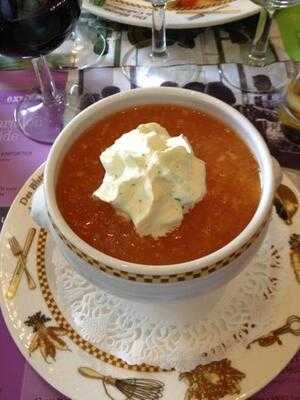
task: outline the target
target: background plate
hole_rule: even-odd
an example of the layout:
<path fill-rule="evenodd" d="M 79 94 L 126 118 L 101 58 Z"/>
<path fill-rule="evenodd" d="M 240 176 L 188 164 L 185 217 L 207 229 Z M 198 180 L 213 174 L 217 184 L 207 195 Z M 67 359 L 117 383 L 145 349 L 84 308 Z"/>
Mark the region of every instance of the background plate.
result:
<path fill-rule="evenodd" d="M 260 7 L 249 0 L 237 0 L 229 3 L 226 9 L 235 11 L 233 13 L 225 12 L 206 14 L 195 19 L 189 19 L 192 15 L 201 13 L 201 9 L 190 10 L 188 14 L 178 10 L 167 10 L 166 15 L 166 23 L 168 28 L 177 29 L 183 29 L 214 26 L 227 23 L 251 16 L 259 12 Z M 103 18 L 122 23 L 137 26 L 148 27 L 152 27 L 151 8 L 151 3 L 144 0 L 106 0 L 102 7 L 92 4 L 92 0 L 83 0 L 83 8 L 88 11 Z"/>

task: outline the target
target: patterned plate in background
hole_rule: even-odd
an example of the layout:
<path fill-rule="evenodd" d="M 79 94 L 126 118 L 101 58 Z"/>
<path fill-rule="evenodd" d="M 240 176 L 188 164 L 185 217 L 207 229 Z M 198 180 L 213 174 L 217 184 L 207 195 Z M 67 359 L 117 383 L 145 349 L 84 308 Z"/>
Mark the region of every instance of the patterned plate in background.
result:
<path fill-rule="evenodd" d="M 182 29 L 213 26 L 222 24 L 241 19 L 253 15 L 259 11 L 259 7 L 250 0 L 170 0 L 166 16 L 167 27 L 174 29 Z M 147 27 L 152 27 L 151 10 L 151 5 L 150 1 L 144 0 L 83 0 L 83 8 L 92 13 L 107 19 L 126 24 Z"/>

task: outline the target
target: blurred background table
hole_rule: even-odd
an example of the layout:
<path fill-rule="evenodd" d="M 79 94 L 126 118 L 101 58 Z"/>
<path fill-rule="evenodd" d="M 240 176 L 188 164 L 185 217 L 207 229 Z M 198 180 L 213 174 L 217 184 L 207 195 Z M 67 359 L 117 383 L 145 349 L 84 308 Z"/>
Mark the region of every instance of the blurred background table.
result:
<path fill-rule="evenodd" d="M 237 66 L 245 44 L 253 34 L 257 21 L 257 16 L 245 20 L 214 28 L 168 31 L 168 38 L 183 43 L 183 46 L 197 48 L 199 55 L 199 66 L 201 81 L 185 82 L 184 87 L 194 90 L 204 92 L 219 98 L 243 112 L 258 128 L 267 142 L 271 151 L 277 158 L 289 176 L 300 189 L 300 146 L 286 137 L 278 120 L 276 110 L 280 97 L 280 93 L 264 95 L 245 94 L 226 86 L 219 76 L 219 65 L 223 64 L 234 73 L 244 74 L 247 79 L 256 79 L 256 85 L 273 85 L 272 77 L 262 73 L 258 78 L 245 75 L 243 67 Z M 33 142 L 21 134 L 13 119 L 14 109 L 25 93 L 37 85 L 29 63 L 0 56 L 0 229 L 11 203 L 18 190 L 34 170 L 46 159 L 50 146 Z M 123 74 L 120 67 L 120 60 L 129 47 L 138 42 L 151 37 L 151 32 L 146 28 L 130 27 L 117 23 L 105 21 L 90 14 L 84 14 L 85 22 L 107 39 L 105 53 L 100 62 L 92 68 L 83 70 L 55 71 L 55 79 L 59 87 L 65 87 L 72 100 L 82 109 L 100 99 L 120 91 L 129 90 L 133 87 Z M 0 400 L 66 400 L 64 396 L 58 393 L 39 377 L 24 360 L 10 337 L 3 320 L 0 315 Z M 295 12 L 280 15 L 272 31 L 272 39 L 268 54 L 269 58 L 288 73 L 292 67 L 300 68 L 300 7 Z M 278 377 L 259 393 L 252 397 L 256 400 L 278 399 L 293 400 L 300 400 L 300 352 Z M 176 79 L 176 66 L 170 72 L 171 80 L 162 84 L 166 86 L 178 86 Z M 54 70 L 60 62 L 59 57 L 49 57 Z M 73 115 L 64 115 L 66 123 Z M 136 74 L 136 67 L 132 64 L 132 74 Z M 103 48 L 95 48 L 96 52 L 102 52 Z M 296 18 L 296 24 L 288 23 Z"/>

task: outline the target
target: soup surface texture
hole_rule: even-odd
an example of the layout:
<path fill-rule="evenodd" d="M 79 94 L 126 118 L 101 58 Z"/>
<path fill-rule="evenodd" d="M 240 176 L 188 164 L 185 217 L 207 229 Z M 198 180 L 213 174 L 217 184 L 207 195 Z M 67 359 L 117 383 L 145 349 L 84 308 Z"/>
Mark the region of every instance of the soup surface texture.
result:
<path fill-rule="evenodd" d="M 173 264 L 193 260 L 213 252 L 227 244 L 241 232 L 250 221 L 258 205 L 261 192 L 258 166 L 256 161 L 245 144 L 230 128 L 214 117 L 198 110 L 174 105 L 164 105 L 158 104 L 130 108 L 113 114 L 99 121 L 84 132 L 71 146 L 62 162 L 58 176 L 56 191 L 58 206 L 65 220 L 74 232 L 87 243 L 106 254 L 122 260 L 144 264 L 159 265 Z M 199 202 L 184 217 L 180 227 L 163 237 L 154 240 L 151 236 L 140 237 L 136 232 L 133 223 L 118 215 L 112 206 L 92 197 L 93 192 L 99 187 L 105 173 L 98 156 L 119 137 L 124 133 L 136 128 L 140 123 L 157 122 L 167 129 L 170 135 L 184 134 L 190 142 L 196 156 L 206 162 L 207 184 L 207 193 L 203 200 Z"/>

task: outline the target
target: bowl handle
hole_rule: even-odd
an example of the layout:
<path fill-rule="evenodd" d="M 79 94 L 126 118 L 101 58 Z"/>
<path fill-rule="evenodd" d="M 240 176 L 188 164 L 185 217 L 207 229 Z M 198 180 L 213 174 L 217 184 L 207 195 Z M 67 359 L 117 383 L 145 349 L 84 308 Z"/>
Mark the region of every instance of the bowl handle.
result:
<path fill-rule="evenodd" d="M 283 176 L 282 170 L 278 161 L 272 156 L 273 168 L 274 175 L 275 181 L 275 189 L 276 191 L 281 183 Z"/>
<path fill-rule="evenodd" d="M 49 224 L 49 222 L 47 212 L 44 190 L 43 184 L 38 187 L 33 196 L 31 206 L 31 213 L 30 213 L 35 222 L 40 226 L 48 230 Z"/>

